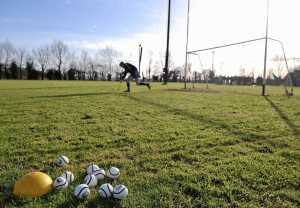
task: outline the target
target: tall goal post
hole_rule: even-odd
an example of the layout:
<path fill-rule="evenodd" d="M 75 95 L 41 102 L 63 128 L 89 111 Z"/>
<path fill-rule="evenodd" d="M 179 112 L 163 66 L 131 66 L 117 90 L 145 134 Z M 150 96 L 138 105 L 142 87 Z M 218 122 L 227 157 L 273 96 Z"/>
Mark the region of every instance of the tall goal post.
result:
<path fill-rule="evenodd" d="M 267 12 L 266 19 L 267 17 L 266 24 L 266 29 L 265 42 L 265 46 L 264 63 L 263 79 L 262 90 L 262 96 L 265 96 L 266 94 L 266 75 L 267 61 L 268 45 L 268 39 L 269 23 L 269 0 L 267 0 Z"/>
<path fill-rule="evenodd" d="M 293 81 L 291 75 L 291 71 L 290 71 L 286 55 L 286 52 L 285 51 L 283 42 L 277 39 L 272 38 L 268 38 L 271 40 L 279 43 L 281 47 L 284 58 L 285 63 L 287 71 L 287 76 L 291 84 L 291 90 L 293 93 L 293 88 L 294 86 Z"/>
<path fill-rule="evenodd" d="M 188 0 L 187 18 L 187 24 L 186 39 L 186 44 L 185 59 L 184 74 L 184 89 L 186 89 L 187 85 L 187 75 L 188 59 L 188 52 L 189 36 L 189 25 L 190 9 L 190 0 Z"/>
<path fill-rule="evenodd" d="M 265 37 L 261 37 L 263 38 L 258 38 L 244 41 L 233 43 L 217 46 L 202 49 L 190 51 L 187 52 L 188 55 L 194 55 L 198 56 L 198 53 L 201 52 L 213 50 L 228 47 L 240 45 L 243 45 L 249 43 L 258 41 L 265 40 Z M 292 86 L 292 90 L 293 88 L 293 82 L 291 76 L 290 77 L 291 72 L 288 65 L 288 61 L 284 47 L 284 46 L 283 42 L 277 39 L 276 39 L 269 37 L 268 36 L 268 40 L 270 40 L 279 43 L 281 47 L 285 63 L 285 64 L 287 71 L 288 78 Z M 265 95 L 263 92 L 262 95 Z M 265 67 L 264 70 L 265 71 L 266 71 Z M 264 87 L 263 90 L 265 89 Z M 266 61 L 267 63 L 267 60 Z"/>
<path fill-rule="evenodd" d="M 163 84 L 167 84 L 168 80 L 169 68 L 169 53 L 170 37 L 170 26 L 171 10 L 171 0 L 168 0 L 168 14 L 167 18 L 168 16 L 167 23 L 167 43 L 166 47 L 165 62 L 165 66 L 163 72 L 164 70 L 163 79 L 164 80 Z"/>
<path fill-rule="evenodd" d="M 188 51 L 189 31 L 189 20 L 190 4 L 190 0 L 188 0 L 187 22 L 187 30 L 186 45 L 185 64 L 185 74 L 184 87 L 186 90 L 186 82 L 187 68 L 188 54 L 191 54 L 203 51 L 220 48 L 236 45 L 242 44 L 255 41 L 264 39 L 265 41 L 264 63 L 263 79 L 262 88 L 262 96 L 265 96 L 266 94 L 266 77 L 267 59 L 267 54 L 268 44 L 269 36 L 268 38 L 269 28 L 269 6 L 270 8 L 269 0 L 267 0 L 267 4 L 266 21 L 266 32 L 265 37 L 251 40 L 241 42 L 230 44 L 214 47 L 205 49 L 190 51 Z"/>

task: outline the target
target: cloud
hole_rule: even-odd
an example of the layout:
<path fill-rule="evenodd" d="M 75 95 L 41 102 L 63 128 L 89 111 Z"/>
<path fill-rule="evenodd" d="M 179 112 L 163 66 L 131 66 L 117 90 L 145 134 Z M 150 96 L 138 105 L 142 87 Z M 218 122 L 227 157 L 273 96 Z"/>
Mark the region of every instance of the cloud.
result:
<path fill-rule="evenodd" d="M 192 1 L 190 17 L 190 35 L 189 50 L 199 49 L 257 38 L 264 36 L 265 30 L 265 3 L 260 0 L 244 1 L 230 0 L 226 1 L 212 0 L 204 3 L 201 1 Z M 125 58 L 137 64 L 138 54 L 138 45 L 142 43 L 144 50 L 143 62 L 145 67 L 147 64 L 147 51 L 154 51 L 156 62 L 162 58 L 160 54 L 164 54 L 166 45 L 166 20 L 143 29 L 138 33 L 133 34 L 129 37 L 123 38 L 91 40 L 83 40 L 70 42 L 74 47 L 92 50 L 96 50 L 110 46 L 122 52 Z M 215 67 L 218 74 L 239 74 L 240 68 L 246 68 L 246 71 L 251 71 L 256 68 L 256 74 L 260 74 L 263 67 L 264 41 L 246 45 L 221 49 L 215 51 Z M 283 10 L 288 10 L 296 7 L 296 1 L 288 0 L 291 5 L 287 5 L 274 0 L 271 6 L 270 25 L 270 35 L 281 40 L 286 43 L 286 50 L 289 56 L 295 56 L 299 55 L 299 50 L 297 38 L 299 36 L 299 32 L 295 30 L 295 24 L 286 24 L 296 19 L 297 11 L 284 15 L 282 14 Z M 183 65 L 185 60 L 186 24 L 186 5 L 182 4 L 179 8 L 175 8 L 172 14 L 170 44 L 170 51 L 173 59 L 176 65 Z M 199 54 L 205 68 L 211 68 L 212 62 L 212 53 L 209 51 Z M 273 43 L 269 43 L 269 60 L 276 55 L 282 53 L 280 47 Z M 190 57 L 194 70 L 201 70 L 198 57 Z M 269 62 L 269 68 L 274 67 Z"/>
<path fill-rule="evenodd" d="M 80 49 L 97 50 L 106 47 L 108 44 L 109 46 L 109 41 L 92 41 L 86 40 L 83 40 L 79 41 L 70 41 L 66 42 L 71 48 Z"/>
<path fill-rule="evenodd" d="M 66 42 L 71 48 L 78 49 L 89 50 L 93 52 L 106 47 L 111 47 L 119 51 L 123 54 L 123 58 L 134 63 L 137 63 L 138 57 L 138 48 L 139 44 L 142 44 L 144 51 L 144 60 L 146 64 L 149 52 L 152 51 L 158 59 L 162 51 L 164 51 L 165 44 L 162 43 L 164 42 L 162 39 L 161 34 L 157 33 L 137 33 L 127 38 L 111 39 L 94 41 L 88 40 L 72 41 Z"/>

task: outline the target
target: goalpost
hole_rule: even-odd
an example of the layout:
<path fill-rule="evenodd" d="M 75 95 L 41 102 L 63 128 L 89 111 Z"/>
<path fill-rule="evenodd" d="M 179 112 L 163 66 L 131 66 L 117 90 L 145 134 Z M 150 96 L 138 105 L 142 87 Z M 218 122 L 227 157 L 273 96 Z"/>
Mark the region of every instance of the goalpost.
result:
<path fill-rule="evenodd" d="M 283 54 L 286 67 L 287 71 L 287 76 L 289 81 L 291 85 L 291 90 L 290 92 L 288 91 L 286 85 L 285 88 L 285 92 L 287 96 L 292 96 L 294 95 L 293 91 L 294 83 L 293 85 L 293 80 L 291 76 L 291 70 L 290 72 L 289 68 L 286 55 L 283 43 L 282 41 L 272 38 L 268 38 L 271 40 L 277 42 L 281 45 L 281 47 Z"/>
<path fill-rule="evenodd" d="M 191 51 L 187 51 L 187 55 L 194 55 L 198 56 L 199 54 L 197 53 L 201 52 L 213 50 L 222 48 L 234 46 L 239 45 L 243 45 L 248 43 L 257 42 L 255 41 L 265 40 L 265 37 L 261 37 L 263 38 L 258 38 L 244 41 L 233 43 L 217 46 L 212 47 L 208 48 L 200 49 Z M 280 44 L 282 50 L 283 56 L 284 59 L 287 72 L 287 76 L 291 85 L 291 91 L 293 91 L 293 81 L 291 76 L 291 72 L 289 68 L 287 59 L 283 43 L 282 42 L 282 41 L 269 37 L 268 40 L 274 41 Z M 262 95 L 265 95 L 265 93 L 262 93 Z M 265 77 L 265 74 L 264 75 Z"/>
<path fill-rule="evenodd" d="M 233 46 L 246 44 L 262 40 L 265 40 L 264 62 L 263 78 L 262 89 L 262 96 L 266 96 L 266 76 L 268 45 L 268 40 L 271 40 L 280 43 L 285 62 L 287 73 L 288 78 L 291 84 L 291 92 L 288 92 L 287 88 L 285 86 L 285 91 L 287 95 L 293 95 L 293 81 L 291 77 L 291 74 L 289 69 L 285 51 L 282 41 L 272 38 L 270 38 L 268 33 L 269 29 L 269 0 L 267 0 L 267 4 L 266 25 L 266 33 L 265 37 L 258 38 L 239 42 L 222 45 L 196 50 L 190 51 L 188 50 L 189 38 L 189 28 L 190 6 L 190 0 L 188 0 L 187 17 L 187 22 L 186 43 L 185 63 L 184 74 L 184 89 L 186 89 L 187 80 L 187 76 L 188 60 L 189 55 L 197 55 L 198 57 L 198 53 L 201 52 L 213 50 L 227 47 L 231 47 Z"/>

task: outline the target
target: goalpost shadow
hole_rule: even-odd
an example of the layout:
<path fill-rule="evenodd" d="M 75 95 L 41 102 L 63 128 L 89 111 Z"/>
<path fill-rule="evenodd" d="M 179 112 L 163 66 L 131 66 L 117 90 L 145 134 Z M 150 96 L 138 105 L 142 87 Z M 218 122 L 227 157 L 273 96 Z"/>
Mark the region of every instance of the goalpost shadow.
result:
<path fill-rule="evenodd" d="M 300 135 L 300 131 L 299 126 L 298 126 L 292 122 L 284 112 L 267 96 L 264 96 L 265 99 L 268 103 L 277 113 L 282 120 L 283 121 L 284 121 L 287 126 L 291 129 L 294 136 L 298 136 Z"/>
<path fill-rule="evenodd" d="M 131 100 L 141 103 L 145 105 L 150 105 L 166 111 L 175 115 L 182 116 L 203 123 L 209 124 L 213 128 L 224 130 L 227 134 L 232 136 L 236 136 L 241 141 L 238 143 L 245 142 L 250 142 L 250 143 L 264 140 L 268 140 L 273 139 L 262 135 L 256 134 L 252 132 L 243 132 L 236 128 L 225 123 L 225 122 L 213 120 L 205 117 L 206 116 L 198 115 L 196 114 L 182 109 L 176 108 L 173 107 L 165 104 L 159 103 L 144 99 L 140 99 L 134 96 L 126 96 Z"/>

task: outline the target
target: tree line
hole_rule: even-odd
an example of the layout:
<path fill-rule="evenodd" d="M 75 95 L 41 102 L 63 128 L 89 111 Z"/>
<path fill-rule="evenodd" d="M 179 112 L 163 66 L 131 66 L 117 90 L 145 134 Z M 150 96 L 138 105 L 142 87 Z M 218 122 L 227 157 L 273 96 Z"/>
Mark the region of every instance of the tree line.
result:
<path fill-rule="evenodd" d="M 52 80 L 119 80 L 120 78 L 121 70 L 119 66 L 120 59 L 122 58 L 122 53 L 111 47 L 107 47 L 99 50 L 96 53 L 92 54 L 82 49 L 79 53 L 66 45 L 63 41 L 55 40 L 50 43 L 29 51 L 24 48 L 17 48 L 8 40 L 0 42 L 0 79 L 18 79 L 22 80 L 26 79 L 31 80 L 45 80 L 43 79 Z M 164 74 L 163 75 L 164 58 L 161 52 L 159 55 L 159 59 L 154 62 L 153 52 L 149 50 L 149 61 L 146 67 L 145 74 L 141 71 L 141 78 L 154 81 L 162 81 Z M 184 71 L 183 67 L 175 67 L 171 55 L 170 56 L 169 65 L 171 69 L 168 78 L 171 81 L 179 81 L 184 78 Z M 177 78 L 178 73 L 178 69 L 180 69 L 180 78 Z"/>
<path fill-rule="evenodd" d="M 24 48 L 17 48 L 9 41 L 7 40 L 0 43 L 0 79 L 27 79 L 31 80 L 38 79 L 45 80 L 43 79 L 54 80 L 111 80 L 113 76 L 119 77 L 120 69 L 118 65 L 118 62 L 121 56 L 120 52 L 110 47 L 98 50 L 94 55 L 90 54 L 88 51 L 82 50 L 79 54 L 71 50 L 63 41 L 56 40 L 51 43 L 29 51 Z"/>
<path fill-rule="evenodd" d="M 0 79 L 21 79 L 38 80 L 38 79 L 57 80 L 119 80 L 121 71 L 119 66 L 119 62 L 123 54 L 111 47 L 100 49 L 94 54 L 89 53 L 88 51 L 82 50 L 78 53 L 67 46 L 63 41 L 55 40 L 50 43 L 34 49 L 30 51 L 23 48 L 16 48 L 9 40 L 0 42 Z M 187 82 L 245 85 L 256 84 L 262 84 L 262 77 L 254 77 L 254 71 L 246 76 L 245 69 L 241 68 L 239 76 L 216 76 L 215 71 L 211 69 L 203 69 L 196 71 L 192 71 L 192 65 L 188 63 L 187 72 Z M 146 71 L 141 73 L 141 78 L 153 81 L 163 81 L 164 76 L 163 72 L 164 62 L 164 57 L 161 52 L 158 60 L 154 61 L 153 56 L 153 52 L 149 50 L 149 60 Z M 277 63 L 276 69 L 270 69 L 267 78 L 267 84 L 280 85 L 287 79 L 287 75 L 283 75 L 283 62 L 281 56 L 275 56 L 272 60 Z M 169 61 L 169 65 L 170 69 L 167 77 L 169 82 L 181 82 L 185 81 L 184 66 L 175 66 L 170 54 Z M 290 77 L 295 85 L 300 86 L 300 72 L 299 65 L 293 69 Z"/>

